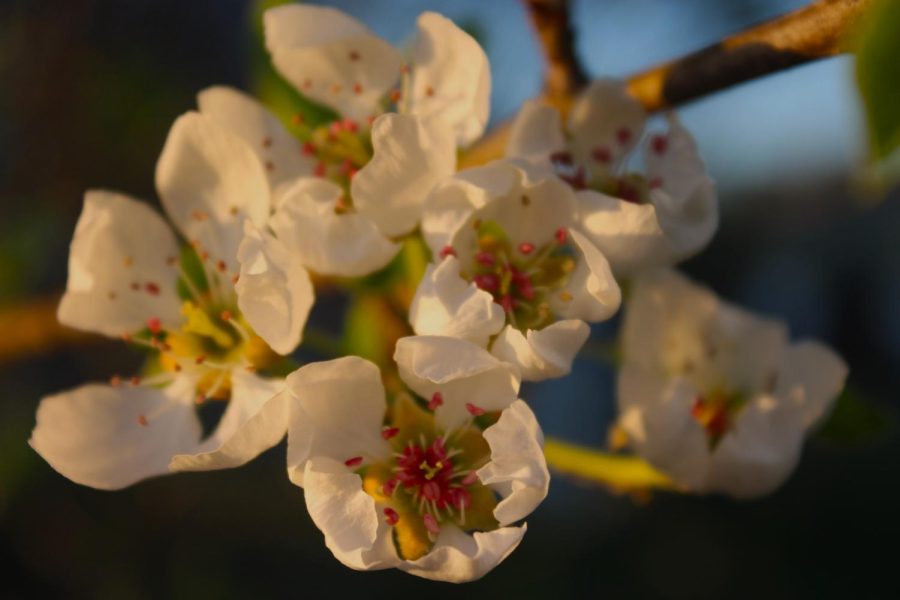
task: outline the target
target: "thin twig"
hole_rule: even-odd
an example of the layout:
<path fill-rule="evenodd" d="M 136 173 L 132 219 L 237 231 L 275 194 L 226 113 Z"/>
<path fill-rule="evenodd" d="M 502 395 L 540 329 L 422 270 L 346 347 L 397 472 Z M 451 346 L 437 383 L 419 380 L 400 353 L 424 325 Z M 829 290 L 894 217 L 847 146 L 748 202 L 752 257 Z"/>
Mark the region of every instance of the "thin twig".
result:
<path fill-rule="evenodd" d="M 569 0 L 523 0 L 530 16 L 531 22 L 541 43 L 545 60 L 544 96 L 547 101 L 563 110 L 567 109 L 572 97 L 587 83 L 588 78 L 578 59 L 575 49 L 575 33 L 572 28 L 570 19 Z"/>
<path fill-rule="evenodd" d="M 0 364 L 6 364 L 58 349 L 71 344 L 79 344 L 97 338 L 65 327 L 59 324 L 56 318 L 56 313 L 59 296 L 32 299 L 24 303 L 6 306 L 0 312 L 0 345 Z"/>

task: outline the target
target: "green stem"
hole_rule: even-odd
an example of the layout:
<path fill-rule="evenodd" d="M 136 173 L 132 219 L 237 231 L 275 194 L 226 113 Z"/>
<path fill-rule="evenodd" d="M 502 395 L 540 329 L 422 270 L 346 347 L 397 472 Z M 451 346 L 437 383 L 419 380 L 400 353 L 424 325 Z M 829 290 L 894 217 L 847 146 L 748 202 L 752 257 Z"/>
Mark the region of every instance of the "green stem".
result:
<path fill-rule="evenodd" d="M 673 490 L 678 488 L 668 477 L 657 471 L 642 459 L 636 456 L 615 454 L 573 444 L 552 438 L 546 438 L 544 450 L 548 465 L 557 472 L 609 486 L 618 491 L 641 491 L 653 489 Z"/>

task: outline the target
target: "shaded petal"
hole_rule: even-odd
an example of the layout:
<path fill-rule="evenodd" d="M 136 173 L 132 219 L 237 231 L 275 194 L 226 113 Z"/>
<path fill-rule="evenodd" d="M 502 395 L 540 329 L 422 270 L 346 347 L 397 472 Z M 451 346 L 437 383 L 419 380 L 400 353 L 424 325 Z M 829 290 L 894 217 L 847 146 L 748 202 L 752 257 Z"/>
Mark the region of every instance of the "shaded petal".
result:
<path fill-rule="evenodd" d="M 473 283 L 466 282 L 459 274 L 459 262 L 455 257 L 449 256 L 439 263 L 429 265 L 417 289 L 409 311 L 409 320 L 417 335 L 436 335 L 463 338 L 483 347 L 487 346 L 489 338 L 501 330 L 505 322 L 504 310 L 495 302 L 490 294 L 480 289 Z"/>
<path fill-rule="evenodd" d="M 373 570 L 397 566 L 400 562 L 393 545 L 391 529 L 378 514 L 374 498 L 363 490 L 360 476 L 348 469 L 340 462 L 324 457 L 315 457 L 306 464 L 303 476 L 306 506 L 313 521 L 325 536 L 326 545 L 338 560 L 348 567 L 359 570 Z"/>
<path fill-rule="evenodd" d="M 301 341 L 304 328 L 314 300 L 314 291 L 309 275 L 297 255 L 290 252 L 284 244 L 267 233 L 260 231 L 248 220 L 245 224 L 245 238 L 239 247 L 240 277 L 235 287 L 239 308 L 255 332 L 276 352 L 283 355 L 291 353 Z"/>
<path fill-rule="evenodd" d="M 269 223 L 276 235 L 299 260 L 311 270 L 320 274 L 353 277 L 366 275 L 380 269 L 392 260 L 401 247 L 387 239 L 370 219 L 356 212 L 337 214 L 334 207 L 343 194 L 339 186 L 331 182 L 315 178 L 302 178 L 286 190 L 278 208 Z"/>
<path fill-rule="evenodd" d="M 415 228 L 421 218 L 425 199 L 436 183 L 454 172 L 456 163 L 455 145 L 447 127 L 441 122 L 428 124 L 412 115 L 385 114 L 376 119 L 372 127 L 373 158 L 352 178 L 351 188 L 354 205 L 362 215 L 372 220 L 387 237 L 400 236 Z"/>
<path fill-rule="evenodd" d="M 164 207 L 171 218 L 189 241 L 195 241 L 216 260 L 224 261 L 232 273 L 237 271 L 236 257 L 239 244 L 243 236 L 243 220 L 248 218 L 259 227 L 265 223 L 270 211 L 270 189 L 263 167 L 253 150 L 242 138 L 211 117 L 192 112 L 181 116 L 173 124 L 157 164 L 156 185 Z"/>
<path fill-rule="evenodd" d="M 443 527 L 432 551 L 416 561 L 406 561 L 398 565 L 400 569 L 417 576 L 429 579 L 459 583 L 475 580 L 483 576 L 503 561 L 519 544 L 527 528 L 524 524 L 520 527 L 506 527 L 488 532 L 476 532 L 470 535 L 454 527 Z"/>
<path fill-rule="evenodd" d="M 559 111 L 554 107 L 544 104 L 539 101 L 532 100 L 524 103 L 513 122 L 506 150 L 506 157 L 520 157 L 548 164 L 551 154 L 565 150 L 567 146 Z"/>
<path fill-rule="evenodd" d="M 100 489 L 120 489 L 147 478 L 167 473 L 170 460 L 174 455 L 194 450 L 199 443 L 201 428 L 193 409 L 194 381 L 185 376 L 163 389 L 140 387 L 114 387 L 105 385 L 89 384 L 42 400 L 37 411 L 37 421 L 29 443 L 53 468 L 74 482 Z"/>
<path fill-rule="evenodd" d="M 198 104 L 201 114 L 212 117 L 244 140 L 255 153 L 264 167 L 272 189 L 276 189 L 278 185 L 295 178 L 312 174 L 314 161 L 300 152 L 301 146 L 295 137 L 289 133 L 279 119 L 262 104 L 251 96 L 233 88 L 222 86 L 213 86 L 198 93 Z"/>
<path fill-rule="evenodd" d="M 336 9 L 305 4 L 281 6 L 267 10 L 263 15 L 266 43 L 276 69 L 305 96 L 333 107 L 345 117 L 361 120 L 379 112 L 378 102 L 398 81 L 403 60 L 399 51 L 373 33 L 359 21 Z"/>
<path fill-rule="evenodd" d="M 436 421 L 444 431 L 452 429 L 470 418 L 465 405 L 469 403 L 488 411 L 502 410 L 516 401 L 520 382 L 517 370 L 514 366 L 499 361 L 483 349 L 467 341 L 455 338 L 432 336 L 412 336 L 398 340 L 394 357 L 402 380 L 420 397 L 430 399 L 436 391 L 443 395 L 443 404 L 435 410 Z"/>
<path fill-rule="evenodd" d="M 434 12 L 425 12 L 419 16 L 417 24 L 418 31 L 414 49 L 411 88 L 412 97 L 410 113 L 432 119 L 440 119 L 453 129 L 458 143 L 464 147 L 482 136 L 489 117 L 491 85 L 490 69 L 487 57 L 478 42 L 448 19 Z"/>
<path fill-rule="evenodd" d="M 822 420 L 829 411 L 835 399 L 843 388 L 848 372 L 847 364 L 833 351 L 825 345 L 815 341 L 805 340 L 789 346 L 784 353 L 775 386 L 775 396 L 799 412 L 803 426 L 807 428 L 813 427 Z"/>
<path fill-rule="evenodd" d="M 385 394 L 379 369 L 373 363 L 358 357 L 348 356 L 334 360 L 306 365 L 288 376 L 285 384 L 293 396 L 288 435 L 288 466 L 291 479 L 297 485 L 304 486 L 303 475 L 307 461 L 317 457 L 326 457 L 341 462 L 357 456 L 364 457 L 364 464 L 391 455 L 390 446 L 380 436 L 386 408 Z"/>
<path fill-rule="evenodd" d="M 595 322 L 606 320 L 616 313 L 621 303 L 621 291 L 611 271 L 610 266 L 603 254 L 584 236 L 575 230 L 569 230 L 569 235 L 580 254 L 576 269 L 572 272 L 564 289 L 572 298 L 568 301 L 556 293 L 551 299 L 551 306 L 554 312 L 562 317 Z"/>
<path fill-rule="evenodd" d="M 573 360 L 590 335 L 590 328 L 584 321 L 573 319 L 557 321 L 540 330 L 528 330 L 526 334 L 509 325 L 500 333 L 491 346 L 491 353 L 499 359 L 516 365 L 521 371 L 523 379 L 527 381 L 537 381 L 565 376 L 570 372 Z"/>
<path fill-rule="evenodd" d="M 179 257 L 179 249 L 171 229 L 149 206 L 126 196 L 106 191 L 93 190 L 86 192 L 83 210 L 77 224 L 70 249 L 67 288 L 58 310 L 58 318 L 63 325 L 116 337 L 143 329 L 148 318 L 156 317 L 167 327 L 176 327 L 182 320 L 177 289 L 178 270 L 171 263 Z"/>
<path fill-rule="evenodd" d="M 228 406 L 213 434 L 202 445 L 199 452 L 173 456 L 169 468 L 173 471 L 204 471 L 237 467 L 247 463 L 264 451 L 276 445 L 285 435 L 287 428 L 289 395 L 284 390 L 284 381 L 280 379 L 266 379 L 242 370 L 235 370 L 230 374 L 232 390 Z"/>
<path fill-rule="evenodd" d="M 476 472 L 482 483 L 489 486 L 503 497 L 494 510 L 494 516 L 502 526 L 522 520 L 541 503 L 548 493 L 550 478 L 543 451 L 543 435 L 535 416 L 525 402 L 519 399 L 502 412 L 498 422 L 487 428 L 483 434 L 491 449 L 491 461 Z"/>

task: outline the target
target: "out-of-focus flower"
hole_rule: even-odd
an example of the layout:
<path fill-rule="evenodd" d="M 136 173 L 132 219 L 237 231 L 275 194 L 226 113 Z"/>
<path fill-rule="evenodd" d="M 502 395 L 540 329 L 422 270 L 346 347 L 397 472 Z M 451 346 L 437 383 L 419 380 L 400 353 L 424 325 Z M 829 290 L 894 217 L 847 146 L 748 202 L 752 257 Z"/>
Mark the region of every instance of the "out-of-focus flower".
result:
<path fill-rule="evenodd" d="M 565 130 L 556 109 L 534 102 L 526 103 L 515 121 L 507 150 L 507 156 L 524 158 L 559 175 L 575 189 L 579 204 L 581 226 L 588 236 L 607 257 L 616 275 L 630 275 L 647 268 L 672 265 L 698 252 L 709 242 L 718 225 L 718 209 L 714 185 L 707 175 L 693 139 L 672 114 L 668 115 L 669 132 L 647 136 L 644 145 L 644 174 L 630 170 L 629 158 L 641 139 L 646 119 L 644 109 L 629 96 L 621 82 L 606 79 L 594 81 L 574 102 Z"/>
<path fill-rule="evenodd" d="M 806 432 L 819 422 L 843 387 L 848 368 L 834 352 L 818 342 L 804 341 L 790 344 L 783 323 L 756 316 L 718 299 L 712 292 L 694 284 L 672 270 L 651 271 L 637 278 L 626 311 L 623 335 L 623 361 L 618 384 L 620 425 L 639 454 L 678 483 L 695 492 L 721 492 L 737 497 L 756 497 L 771 492 L 787 478 L 797 464 Z"/>
<path fill-rule="evenodd" d="M 42 400 L 30 444 L 58 471 L 78 483 L 112 490 L 167 471 L 222 468 L 242 464 L 283 437 L 287 418 L 282 400 L 269 401 L 284 381 L 257 375 L 298 345 L 314 297 L 307 271 L 273 238 L 258 232 L 271 213 L 270 187 L 263 164 L 245 141 L 208 116 L 190 112 L 175 121 L 157 165 L 157 187 L 167 213 L 191 246 L 182 250 L 167 223 L 145 204 L 113 192 L 88 191 L 71 247 L 67 290 L 59 306 L 58 319 L 65 325 L 127 340 L 151 352 L 143 375 L 129 378 L 114 377 L 110 385 L 88 385 Z M 214 432 L 204 440 L 196 407 L 212 399 L 230 402 Z"/>
<path fill-rule="evenodd" d="M 288 391 L 293 396 L 288 441 L 290 479 L 303 488 L 310 516 L 325 535 L 326 545 L 342 563 L 354 569 L 367 570 L 395 567 L 425 578 L 457 582 L 479 578 L 502 561 L 519 543 L 527 527 L 512 525 L 529 515 L 548 493 L 549 476 L 543 455 L 541 431 L 530 408 L 517 398 L 519 379 L 514 366 L 500 362 L 482 349 L 459 338 L 413 337 L 399 340 L 395 356 L 401 381 L 390 386 L 392 402 L 386 403 L 381 373 L 374 364 L 354 356 L 307 365 L 287 378 Z"/>
<path fill-rule="evenodd" d="M 618 310 L 622 294 L 602 253 L 576 228 L 578 213 L 576 197 L 569 186 L 556 177 L 522 164 L 500 161 L 480 168 L 464 171 L 439 185 L 429 197 L 423 218 L 422 231 L 438 263 L 429 266 L 411 306 L 410 321 L 417 334 L 457 336 L 490 347 L 494 356 L 518 365 L 525 379 L 537 380 L 569 373 L 572 361 L 590 333 L 586 321 L 603 321 Z"/>

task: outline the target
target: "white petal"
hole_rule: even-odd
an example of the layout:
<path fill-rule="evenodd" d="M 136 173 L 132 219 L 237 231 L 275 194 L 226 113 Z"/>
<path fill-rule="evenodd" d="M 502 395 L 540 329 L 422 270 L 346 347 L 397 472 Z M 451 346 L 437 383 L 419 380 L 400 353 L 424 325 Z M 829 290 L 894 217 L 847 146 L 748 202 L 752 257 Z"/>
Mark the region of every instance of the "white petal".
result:
<path fill-rule="evenodd" d="M 194 450 L 199 443 L 201 429 L 193 408 L 193 380 L 182 378 L 163 389 L 123 387 L 90 384 L 42 400 L 37 410 L 37 422 L 29 443 L 51 466 L 72 481 L 99 489 L 120 489 L 147 478 L 167 473 L 169 462 L 174 455 Z"/>
<path fill-rule="evenodd" d="M 526 335 L 510 325 L 505 328 L 494 341 L 491 347 L 491 353 L 499 359 L 516 365 L 521 371 L 523 379 L 527 381 L 537 381 L 565 376 L 570 372 L 573 360 L 590 335 L 590 327 L 583 321 L 575 319 L 557 321 L 540 330 L 528 330 Z"/>
<path fill-rule="evenodd" d="M 269 223 L 276 235 L 301 262 L 311 270 L 320 274 L 352 277 L 365 275 L 381 269 L 391 261 L 401 247 L 387 239 L 370 219 L 356 212 L 336 214 L 335 205 L 342 195 L 342 191 L 336 184 L 318 178 L 305 178 L 299 180 L 285 191 L 278 209 Z"/>
<path fill-rule="evenodd" d="M 505 313 L 489 293 L 479 289 L 475 284 L 466 282 L 459 274 L 459 262 L 455 257 L 449 256 L 439 263 L 429 265 L 417 289 L 409 311 L 409 320 L 417 335 L 436 335 L 463 338 L 483 347 L 487 346 L 489 338 L 501 330 L 505 322 Z"/>
<path fill-rule="evenodd" d="M 223 125 L 244 139 L 256 154 L 265 169 L 272 189 L 285 182 L 298 177 L 312 175 L 313 160 L 300 152 L 301 146 L 297 139 L 288 132 L 276 116 L 254 98 L 236 89 L 223 86 L 215 86 L 206 89 L 198 94 L 198 104 L 201 114 L 213 117 Z"/>
<path fill-rule="evenodd" d="M 483 349 L 467 341 L 455 338 L 431 336 L 412 336 L 398 340 L 394 357 L 402 380 L 420 397 L 427 400 L 431 399 L 436 392 L 440 392 L 444 403 L 435 410 L 436 421 L 446 432 L 470 418 L 465 404 L 471 404 L 487 411 L 502 410 L 516 401 L 520 382 L 517 370 L 513 366 L 499 361 Z"/>
<path fill-rule="evenodd" d="M 503 561 L 519 544 L 528 527 L 524 524 L 520 527 L 506 527 L 488 532 L 476 532 L 471 535 L 465 533 L 454 527 L 443 527 L 434 547 L 427 555 L 415 561 L 406 561 L 400 564 L 399 568 L 414 575 L 433 580 L 461 583 L 479 579 Z"/>
<path fill-rule="evenodd" d="M 570 111 L 568 127 L 571 137 L 571 146 L 574 157 L 578 164 L 586 165 L 596 174 L 600 175 L 616 171 L 617 167 L 641 137 L 646 119 L 646 111 L 629 95 L 623 82 L 610 79 L 600 79 L 592 82 L 589 86 L 575 101 Z M 613 159 L 607 163 L 598 162 L 592 157 L 597 148 L 605 148 Z"/>
<path fill-rule="evenodd" d="M 241 370 L 231 372 L 232 391 L 228 406 L 216 430 L 203 444 L 198 453 L 175 455 L 168 468 L 173 471 L 203 471 L 229 468 L 241 466 L 275 445 L 284 437 L 287 429 L 289 395 L 283 389 L 285 381 L 278 379 L 265 379 Z"/>
<path fill-rule="evenodd" d="M 356 570 L 371 570 L 393 567 L 400 563 L 393 545 L 391 529 L 378 514 L 374 499 L 363 490 L 360 476 L 346 468 L 343 464 L 329 458 L 317 457 L 307 462 L 303 476 L 306 506 L 313 521 L 324 534 L 326 545 L 343 564 Z"/>
<path fill-rule="evenodd" d="M 176 326 L 182 321 L 176 287 L 178 276 L 177 268 L 170 263 L 179 257 L 178 245 L 169 226 L 146 204 L 116 193 L 94 190 L 86 193 L 84 205 L 70 248 L 67 288 L 58 310 L 58 318 L 64 325 L 112 336 L 119 336 L 142 329 L 148 318 L 156 317 L 166 326 Z"/>
<path fill-rule="evenodd" d="M 551 154 L 565 150 L 567 145 L 562 127 L 561 116 L 557 109 L 537 101 L 527 101 L 522 106 L 513 123 L 506 149 L 506 156 L 526 158 L 537 161 L 548 161 Z"/>
<path fill-rule="evenodd" d="M 215 119 L 196 113 L 188 113 L 175 120 L 157 164 L 156 183 L 164 208 L 189 241 L 195 241 L 215 260 L 224 260 L 232 273 L 237 271 L 236 257 L 239 244 L 243 236 L 242 220 L 249 218 L 255 225 L 262 226 L 268 217 L 270 209 L 270 189 L 263 167 L 253 150 L 239 135 L 228 130 Z"/>
<path fill-rule="evenodd" d="M 291 481 L 304 487 L 303 474 L 307 461 L 315 457 L 327 457 L 341 462 L 359 456 L 364 457 L 364 464 L 390 455 L 390 447 L 380 436 L 386 408 L 385 395 L 378 366 L 358 357 L 349 356 L 338 359 L 306 365 L 288 376 L 286 383 L 294 398 L 291 410 L 288 437 L 288 464 Z"/>
<path fill-rule="evenodd" d="M 802 341 L 788 347 L 783 356 L 775 388 L 775 395 L 782 401 L 795 408 L 801 416 L 801 420 L 805 428 L 814 427 L 829 411 L 835 399 L 843 388 L 848 372 L 847 364 L 828 347 L 816 341 Z"/>
<path fill-rule="evenodd" d="M 413 114 L 442 120 L 454 130 L 458 143 L 464 147 L 482 136 L 489 117 L 491 85 L 490 69 L 486 54 L 474 39 L 448 19 L 434 12 L 424 12 L 418 18 L 418 32 L 414 49 L 411 91 L 412 99 L 410 110 Z"/>
<path fill-rule="evenodd" d="M 309 5 L 288 5 L 267 10 L 264 15 L 266 44 L 276 69 L 303 94 L 316 101 L 333 107 L 346 117 L 361 120 L 379 112 L 378 102 L 399 80 L 402 58 L 400 52 L 372 33 L 359 21 L 333 8 Z"/>
<path fill-rule="evenodd" d="M 360 214 L 374 221 L 385 235 L 391 237 L 405 234 L 415 228 L 421 217 L 425 199 L 436 183 L 454 172 L 456 163 L 455 144 L 447 127 L 440 122 L 428 124 L 414 116 L 391 113 L 379 116 L 372 125 L 373 158 L 352 178 L 351 189 L 354 204 Z"/>
<path fill-rule="evenodd" d="M 480 481 L 504 497 L 495 507 L 494 514 L 500 525 L 507 525 L 525 518 L 541 503 L 548 493 L 550 478 L 543 452 L 543 436 L 535 415 L 522 400 L 518 400 L 502 412 L 498 422 L 485 430 L 483 434 L 491 449 L 491 461 L 476 472 Z"/>
<path fill-rule="evenodd" d="M 304 327 L 314 300 L 314 291 L 309 275 L 297 256 L 289 251 L 284 244 L 267 233 L 260 231 L 248 220 L 245 224 L 245 238 L 239 247 L 240 277 L 235 287 L 239 308 L 255 332 L 276 352 L 283 355 L 291 353 L 301 341 Z"/>
<path fill-rule="evenodd" d="M 606 320 L 617 312 L 621 303 L 621 291 L 611 271 L 609 264 L 604 256 L 585 236 L 574 230 L 569 230 L 568 234 L 580 254 L 576 269 L 572 272 L 564 290 L 571 296 L 571 300 L 564 300 L 562 295 L 556 294 L 551 299 L 551 306 L 554 312 L 562 317 L 595 322 Z"/>

